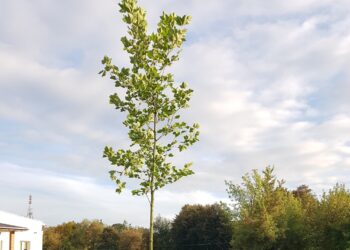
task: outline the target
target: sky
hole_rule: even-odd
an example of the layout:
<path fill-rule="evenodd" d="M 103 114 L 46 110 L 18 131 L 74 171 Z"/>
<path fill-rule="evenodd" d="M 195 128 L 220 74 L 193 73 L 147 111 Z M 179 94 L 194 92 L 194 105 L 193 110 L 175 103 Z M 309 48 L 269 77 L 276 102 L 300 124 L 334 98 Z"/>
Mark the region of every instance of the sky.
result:
<path fill-rule="evenodd" d="M 180 59 L 172 69 L 177 81 L 186 81 L 194 91 L 191 107 L 182 114 L 187 122 L 198 122 L 201 127 L 200 141 L 175 160 L 180 163 L 193 160 L 195 174 L 166 187 L 156 194 L 156 214 L 172 219 L 185 204 L 209 204 L 220 201 L 229 202 L 224 180 L 241 183 L 241 176 L 253 169 L 261 170 L 270 165 L 275 167 L 275 174 L 280 179 L 285 179 L 287 187 L 291 189 L 306 183 L 318 195 L 338 182 L 350 184 L 350 3 L 346 0 L 296 0 L 292 1 L 270 0 L 139 0 L 140 5 L 146 9 L 150 31 L 154 30 L 162 11 L 191 15 L 192 19 Z M 115 90 L 113 83 L 97 74 L 102 68 L 101 59 L 108 54 L 118 66 L 128 66 L 128 56 L 122 49 L 120 39 L 126 32 L 116 0 L 79 0 L 0 0 L 0 209 L 22 215 L 26 215 L 29 193 L 33 196 L 33 216 L 51 226 L 71 220 L 100 219 L 109 225 L 127 220 L 130 224 L 146 226 L 148 222 L 148 205 L 146 197 L 133 197 L 130 192 L 133 184 L 121 195 L 114 193 L 115 187 L 108 174 L 111 169 L 107 160 L 101 157 L 105 145 L 121 148 L 128 146 L 127 130 L 122 126 L 124 115 L 115 110 L 108 102 L 108 98 Z"/>

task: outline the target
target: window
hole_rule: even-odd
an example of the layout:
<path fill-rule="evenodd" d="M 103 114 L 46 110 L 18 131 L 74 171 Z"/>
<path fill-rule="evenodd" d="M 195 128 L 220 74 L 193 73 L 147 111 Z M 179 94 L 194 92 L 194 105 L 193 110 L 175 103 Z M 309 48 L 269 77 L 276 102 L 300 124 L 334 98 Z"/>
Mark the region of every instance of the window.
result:
<path fill-rule="evenodd" d="M 30 241 L 21 241 L 20 246 L 21 244 L 21 248 L 19 249 L 24 250 L 30 250 Z"/>

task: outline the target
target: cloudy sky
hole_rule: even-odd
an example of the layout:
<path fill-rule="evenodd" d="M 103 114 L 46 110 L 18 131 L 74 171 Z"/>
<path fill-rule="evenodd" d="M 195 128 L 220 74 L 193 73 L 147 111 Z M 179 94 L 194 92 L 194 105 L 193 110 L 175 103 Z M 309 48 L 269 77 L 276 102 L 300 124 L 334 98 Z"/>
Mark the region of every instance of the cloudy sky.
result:
<path fill-rule="evenodd" d="M 296 0 L 292 1 L 270 0 L 141 0 L 140 4 L 147 9 L 150 27 L 154 28 L 162 11 L 174 11 L 179 14 L 190 14 L 193 18 L 180 61 L 174 66 L 173 71 L 178 81 L 187 81 L 195 91 L 190 107 L 183 116 L 189 121 L 199 122 L 201 126 L 201 141 L 181 156 L 178 161 L 193 160 L 196 174 L 181 180 L 157 193 L 156 213 L 171 218 L 186 203 L 211 203 L 227 199 L 224 180 L 232 180 L 239 183 L 242 175 L 254 168 L 259 169 L 274 164 L 277 176 L 286 180 L 289 189 L 307 183 L 317 194 L 338 182 L 350 183 L 350 2 L 346 0 Z M 101 68 L 101 58 L 106 54 L 112 57 L 116 65 L 127 65 L 128 59 L 119 41 L 126 29 L 121 21 L 116 0 L 78 0 L 0 0 L 0 210 L 26 215 L 28 195 L 33 194 L 34 216 L 50 225 L 70 220 L 101 219 L 108 224 L 126 220 L 135 225 L 148 225 L 148 210 L 146 198 L 131 197 L 129 189 L 122 195 L 114 194 L 114 186 L 108 177 L 109 163 L 101 157 L 104 145 L 122 147 L 128 144 L 126 129 L 120 125 L 124 117 L 108 104 L 108 96 L 114 91 L 112 82 L 101 78 L 97 73 Z"/>

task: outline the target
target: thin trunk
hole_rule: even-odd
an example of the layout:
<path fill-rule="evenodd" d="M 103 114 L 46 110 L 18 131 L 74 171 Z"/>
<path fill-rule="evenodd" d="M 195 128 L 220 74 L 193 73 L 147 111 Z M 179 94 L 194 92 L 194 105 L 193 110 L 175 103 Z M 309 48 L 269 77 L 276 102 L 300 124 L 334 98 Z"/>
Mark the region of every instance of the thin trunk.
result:
<path fill-rule="evenodd" d="M 150 210 L 150 227 L 149 244 L 149 250 L 153 250 L 153 242 L 154 226 L 154 217 L 153 213 L 154 209 L 154 191 L 151 191 L 151 195 Z"/>
<path fill-rule="evenodd" d="M 153 150 L 152 154 L 153 160 L 153 164 L 151 172 L 151 186 L 150 190 L 151 194 L 150 205 L 150 224 L 149 243 L 149 250 L 153 250 L 153 243 L 154 223 L 154 214 L 153 216 L 154 208 L 154 191 L 155 193 L 154 186 L 154 176 L 155 166 L 156 162 L 155 162 L 157 135 L 156 128 L 157 130 L 157 112 L 154 113 L 153 122 L 153 137 L 154 135 L 153 142 Z"/>

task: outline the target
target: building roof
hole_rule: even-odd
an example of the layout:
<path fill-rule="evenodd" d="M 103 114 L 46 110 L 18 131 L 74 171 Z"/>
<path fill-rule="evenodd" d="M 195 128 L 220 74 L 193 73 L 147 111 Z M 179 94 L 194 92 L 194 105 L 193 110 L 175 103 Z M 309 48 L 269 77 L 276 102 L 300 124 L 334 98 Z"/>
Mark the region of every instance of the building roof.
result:
<path fill-rule="evenodd" d="M 7 231 L 11 230 L 5 226 L 13 226 L 12 231 L 15 230 L 19 230 L 17 231 L 24 230 L 29 230 L 37 232 L 42 231 L 42 228 L 44 224 L 40 221 L 36 220 L 10 213 L 6 212 L 0 210 L 0 231 Z"/>
<path fill-rule="evenodd" d="M 28 230 L 28 228 L 12 225 L 0 223 L 0 231 L 23 231 Z"/>
<path fill-rule="evenodd" d="M 0 210 L 0 223 L 12 225 L 19 225 L 26 228 L 30 227 L 34 225 L 41 227 L 46 224 L 38 220 L 31 219 L 27 217 L 26 217 L 11 213 Z"/>

